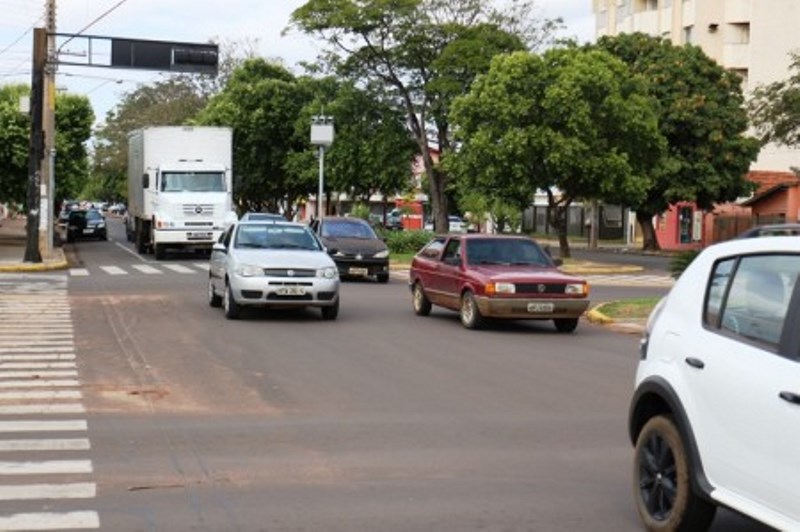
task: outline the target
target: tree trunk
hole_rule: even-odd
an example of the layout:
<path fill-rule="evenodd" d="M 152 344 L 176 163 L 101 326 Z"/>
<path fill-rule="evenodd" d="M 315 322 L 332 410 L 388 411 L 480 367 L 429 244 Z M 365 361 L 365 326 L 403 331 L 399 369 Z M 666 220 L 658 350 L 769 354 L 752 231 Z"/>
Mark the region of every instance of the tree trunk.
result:
<path fill-rule="evenodd" d="M 643 250 L 650 251 L 658 251 L 661 249 L 658 241 L 652 221 L 653 219 L 653 215 L 648 213 L 637 211 L 636 216 L 637 221 L 642 230 L 643 240 Z"/>
<path fill-rule="evenodd" d="M 429 172 L 426 165 L 426 170 L 428 174 L 430 186 L 430 198 L 434 223 L 434 231 L 438 233 L 447 233 L 449 229 L 447 197 L 445 191 L 445 176 L 434 167 L 432 160 L 430 160 L 431 166 Z M 427 159 L 432 159 L 428 155 Z"/>
<path fill-rule="evenodd" d="M 556 230 L 558 235 L 560 255 L 561 258 L 571 258 L 571 253 L 567 233 L 567 217 L 568 209 L 571 203 L 569 199 L 563 203 L 556 201 L 554 196 L 548 189 L 548 224 Z"/>

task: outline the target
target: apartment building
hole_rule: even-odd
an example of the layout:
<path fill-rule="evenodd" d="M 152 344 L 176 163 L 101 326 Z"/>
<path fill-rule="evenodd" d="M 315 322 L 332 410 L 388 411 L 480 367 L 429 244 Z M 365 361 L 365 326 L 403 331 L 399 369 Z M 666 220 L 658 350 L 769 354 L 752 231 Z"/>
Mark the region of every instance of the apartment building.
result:
<path fill-rule="evenodd" d="M 787 79 L 790 74 L 791 52 L 800 53 L 800 0 L 592 0 L 596 22 L 596 37 L 638 32 L 670 39 L 676 45 L 691 44 L 701 47 L 709 57 L 741 76 L 745 96 L 758 86 Z M 776 177 L 795 188 L 800 184 L 792 169 L 800 166 L 800 150 L 771 144 L 763 147 L 757 161 L 752 165 L 749 177 L 762 185 L 756 193 L 756 199 L 763 194 L 773 196 Z M 800 220 L 800 210 L 796 208 L 786 210 L 782 217 L 788 221 Z M 758 202 L 751 199 L 749 203 L 758 224 Z M 688 242 L 685 236 L 681 239 L 685 245 L 696 239 L 692 238 Z M 695 227 L 693 233 L 698 236 L 700 228 Z"/>

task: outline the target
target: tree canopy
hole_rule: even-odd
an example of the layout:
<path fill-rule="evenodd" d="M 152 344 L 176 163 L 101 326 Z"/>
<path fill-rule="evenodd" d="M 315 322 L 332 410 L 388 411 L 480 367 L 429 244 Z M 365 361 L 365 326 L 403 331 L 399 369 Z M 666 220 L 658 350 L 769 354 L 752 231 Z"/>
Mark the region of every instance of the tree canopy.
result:
<path fill-rule="evenodd" d="M 800 146 L 800 53 L 794 53 L 792 57 L 790 69 L 792 73 L 787 79 L 758 87 L 754 90 L 749 107 L 753 123 L 763 143 L 774 142 L 788 146 Z"/>
<path fill-rule="evenodd" d="M 726 70 L 709 57 L 698 47 L 691 45 L 675 46 L 667 40 L 636 33 L 600 38 L 595 47 L 611 53 L 626 63 L 635 74 L 642 76 L 648 81 L 650 94 L 659 102 L 657 107 L 659 130 L 666 140 L 668 148 L 659 164 L 649 174 L 651 184 L 644 198 L 625 203 L 636 211 L 638 221 L 643 230 L 645 250 L 659 248 L 653 225 L 653 217 L 667 210 L 669 205 L 681 201 L 693 201 L 702 209 L 711 209 L 717 203 L 735 200 L 750 193 L 754 185 L 745 178 L 751 163 L 756 159 L 759 149 L 758 140 L 747 136 L 748 122 L 739 75 Z"/>
<path fill-rule="evenodd" d="M 447 174 L 436 164 L 431 154 L 431 147 L 438 149 L 442 161 L 453 150 L 449 120 L 449 109 L 453 98 L 465 92 L 476 75 L 484 72 L 493 56 L 535 45 L 548 38 L 558 22 L 532 20 L 531 1 L 512 0 L 499 8 L 494 4 L 480 0 L 310 0 L 292 13 L 292 25 L 327 42 L 330 47 L 321 59 L 340 74 L 351 79 L 383 85 L 389 101 L 404 113 L 421 155 L 427 178 L 435 227 L 442 230 L 448 227 Z"/>
<path fill-rule="evenodd" d="M 562 256 L 570 256 L 565 227 L 567 207 L 577 198 L 590 198 L 616 202 L 643 198 L 649 185 L 647 173 L 663 154 L 664 142 L 658 131 L 653 104 L 641 79 L 632 75 L 624 63 L 607 52 L 570 47 L 550 50 L 542 55 L 520 52 L 495 58 L 488 73 L 475 81 L 469 94 L 455 101 L 452 118 L 461 148 L 450 163 L 467 191 L 480 190 L 488 197 L 523 208 L 528 206 L 538 188 L 547 192 L 551 209 L 551 224 L 559 231 Z"/>
<path fill-rule="evenodd" d="M 30 117 L 20 112 L 19 107 L 20 97 L 30 95 L 30 88 L 24 85 L 8 85 L 0 87 L 0 202 L 25 203 L 28 177 L 28 161 L 30 130 Z"/>

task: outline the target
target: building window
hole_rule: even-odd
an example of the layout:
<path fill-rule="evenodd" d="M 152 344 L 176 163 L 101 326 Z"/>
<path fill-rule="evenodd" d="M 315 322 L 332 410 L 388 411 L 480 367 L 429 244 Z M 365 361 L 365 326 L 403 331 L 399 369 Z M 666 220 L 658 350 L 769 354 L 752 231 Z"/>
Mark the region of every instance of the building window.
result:
<path fill-rule="evenodd" d="M 750 23 L 733 23 L 729 24 L 728 43 L 733 44 L 748 44 L 750 41 Z"/>
<path fill-rule="evenodd" d="M 635 0 L 634 9 L 635 14 L 640 12 L 657 10 L 658 6 L 658 0 Z"/>
<path fill-rule="evenodd" d="M 683 28 L 683 42 L 686 44 L 691 44 L 693 41 L 693 26 L 688 26 Z"/>
<path fill-rule="evenodd" d="M 735 69 L 731 69 L 731 73 L 732 72 L 738 75 L 741 79 L 741 87 L 744 92 L 748 91 L 749 81 L 749 70 L 746 68 L 737 68 Z"/>

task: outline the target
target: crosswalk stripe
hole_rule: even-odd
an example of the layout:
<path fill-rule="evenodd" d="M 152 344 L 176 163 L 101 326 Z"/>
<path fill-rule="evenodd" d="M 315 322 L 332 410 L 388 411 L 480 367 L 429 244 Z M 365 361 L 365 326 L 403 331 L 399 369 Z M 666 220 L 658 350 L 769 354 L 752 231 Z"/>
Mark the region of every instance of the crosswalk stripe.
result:
<path fill-rule="evenodd" d="M 89 274 L 89 270 L 85 268 L 73 268 L 69 269 L 70 276 L 76 276 L 74 277 L 84 276 L 88 276 Z"/>
<path fill-rule="evenodd" d="M 149 265 L 145 264 L 137 264 L 132 266 L 133 268 L 142 273 L 147 274 L 163 274 L 162 271 Z"/>
<path fill-rule="evenodd" d="M 84 420 L 48 420 L 44 421 L 22 420 L 17 421 L 0 421 L 0 432 L 33 432 L 56 431 L 87 431 L 87 422 Z"/>
<path fill-rule="evenodd" d="M 0 370 L 0 379 L 43 378 L 77 377 L 78 373 L 77 370 L 60 370 L 38 370 L 24 371 L 20 370 L 8 371 L 4 371 Z"/>
<path fill-rule="evenodd" d="M 71 451 L 88 450 L 91 448 L 89 440 L 85 438 L 71 438 L 67 439 L 36 439 L 0 440 L 0 452 L 35 451 Z"/>
<path fill-rule="evenodd" d="M 185 266 L 177 264 L 164 264 L 163 267 L 175 272 L 183 274 L 193 274 L 197 272 Z"/>
<path fill-rule="evenodd" d="M 128 272 L 121 268 L 116 266 L 100 266 L 100 269 L 111 275 L 128 275 Z"/>
<path fill-rule="evenodd" d="M 194 263 L 193 266 L 203 271 L 208 271 L 210 266 L 211 265 L 207 262 L 203 262 L 205 263 Z"/>
<path fill-rule="evenodd" d="M 25 388 L 34 387 L 38 388 L 51 387 L 79 387 L 79 381 L 72 379 L 61 379 L 59 380 L 18 380 L 0 381 L 0 388 Z"/>
<path fill-rule="evenodd" d="M 39 353 L 17 354 L 0 354 L 0 361 L 31 361 L 60 360 L 58 361 L 67 360 L 75 360 L 76 357 L 74 353 L 70 352 L 70 353 L 65 352 L 63 353 Z"/>
<path fill-rule="evenodd" d="M 36 390 L 34 391 L 22 391 L 0 392 L 0 400 L 25 400 L 48 399 L 82 399 L 82 393 L 77 390 Z"/>
<path fill-rule="evenodd" d="M 94 498 L 96 495 L 96 484 L 92 483 L 69 483 L 67 484 L 36 484 L 0 486 L 0 500 L 23 500 L 46 499 L 61 499 Z"/>
<path fill-rule="evenodd" d="M 9 369 L 65 369 L 76 368 L 77 366 L 75 362 L 5 362 L 0 359 L 0 370 Z"/>
<path fill-rule="evenodd" d="M 8 415 L 51 414 L 69 414 L 86 413 L 85 407 L 79 403 L 66 403 L 64 404 L 31 404 L 6 406 L 0 405 L 0 414 Z"/>
<path fill-rule="evenodd" d="M 94 511 L 75 511 L 71 512 L 50 512 L 28 513 L 18 513 L 0 517 L 0 530 L 9 531 L 34 530 L 54 530 L 77 529 L 95 529 L 100 527 L 99 515 Z"/>
<path fill-rule="evenodd" d="M 0 475 L 48 474 L 62 474 L 85 473 L 91 473 L 93 470 L 92 464 L 90 460 L 48 460 L 44 461 L 0 461 Z"/>

